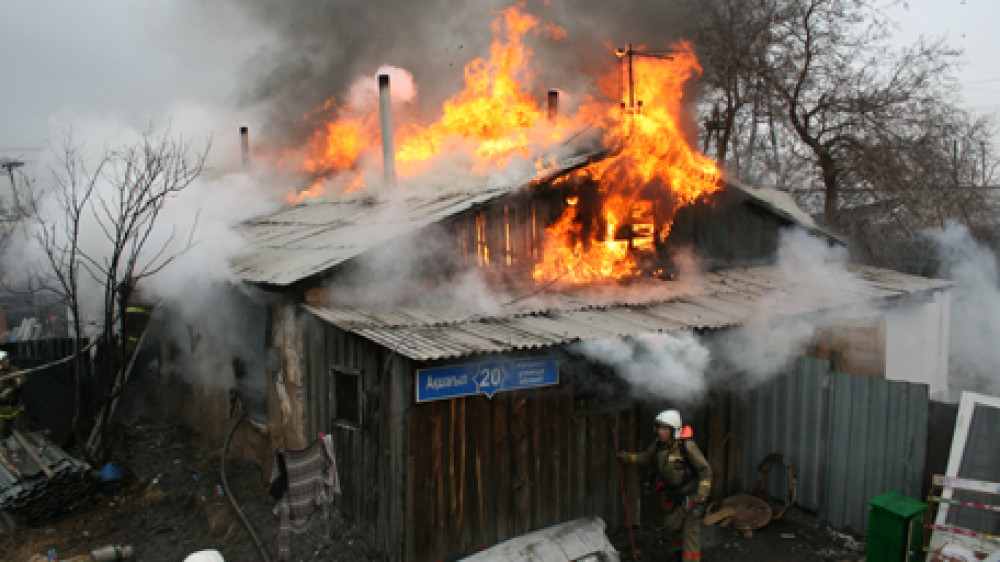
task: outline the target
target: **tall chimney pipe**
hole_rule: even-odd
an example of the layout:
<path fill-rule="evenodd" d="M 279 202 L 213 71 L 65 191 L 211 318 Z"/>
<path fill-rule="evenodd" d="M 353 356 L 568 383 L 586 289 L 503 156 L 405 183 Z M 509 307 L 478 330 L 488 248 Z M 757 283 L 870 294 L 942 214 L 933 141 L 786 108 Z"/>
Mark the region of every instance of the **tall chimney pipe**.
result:
<path fill-rule="evenodd" d="M 558 115 L 558 103 L 559 95 L 558 90 L 550 89 L 547 95 L 547 118 L 549 122 L 554 122 Z"/>
<path fill-rule="evenodd" d="M 396 181 L 394 154 L 391 120 L 390 106 L 391 102 L 390 98 L 389 79 L 389 74 L 378 74 L 380 119 L 384 169 L 384 181 L 387 186 L 395 185 Z"/>
<path fill-rule="evenodd" d="M 241 167 L 243 171 L 247 171 L 249 162 L 249 149 L 248 126 L 243 125 L 239 128 L 241 151 Z"/>

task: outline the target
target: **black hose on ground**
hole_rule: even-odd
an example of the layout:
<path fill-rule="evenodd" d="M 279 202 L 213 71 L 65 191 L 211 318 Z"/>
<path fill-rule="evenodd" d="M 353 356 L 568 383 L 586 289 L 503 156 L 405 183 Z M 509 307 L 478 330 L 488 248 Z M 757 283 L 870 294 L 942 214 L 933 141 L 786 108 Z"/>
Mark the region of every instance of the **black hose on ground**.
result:
<path fill-rule="evenodd" d="M 235 422 L 231 428 L 225 441 L 221 454 L 221 465 L 220 469 L 221 475 L 222 487 L 227 498 L 241 521 L 248 531 L 254 543 L 258 548 L 261 558 L 265 562 L 271 562 L 268 554 L 259 537 L 243 511 L 237 503 L 229 488 L 225 469 L 226 461 L 226 456 L 233 436 L 240 423 L 247 417 L 247 413 L 243 412 Z"/>

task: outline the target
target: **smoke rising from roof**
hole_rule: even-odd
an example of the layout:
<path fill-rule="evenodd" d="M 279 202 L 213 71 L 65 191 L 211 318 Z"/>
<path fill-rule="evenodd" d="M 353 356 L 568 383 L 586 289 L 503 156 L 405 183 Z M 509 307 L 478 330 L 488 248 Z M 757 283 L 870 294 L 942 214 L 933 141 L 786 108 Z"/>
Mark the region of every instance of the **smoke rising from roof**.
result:
<path fill-rule="evenodd" d="M 628 382 L 634 397 L 647 400 L 663 399 L 677 403 L 692 404 L 702 399 L 709 385 L 725 373 L 747 373 L 752 384 L 760 383 L 783 371 L 795 357 L 802 355 L 814 336 L 817 327 L 836 321 L 840 315 L 859 313 L 839 309 L 807 315 L 780 315 L 775 311 L 787 309 L 782 304 L 788 295 L 776 291 L 760 299 L 751 317 L 740 326 L 701 338 L 690 333 L 668 334 L 651 334 L 633 338 L 619 338 L 582 342 L 573 346 L 574 350 L 593 361 L 612 367 L 618 376 Z M 827 241 L 797 229 L 784 231 L 780 234 L 776 266 L 778 275 L 791 282 L 819 288 L 829 286 L 842 290 L 860 287 L 860 282 L 846 267 L 848 258 L 846 249 L 830 245 Z M 691 262 L 678 281 L 683 283 L 686 277 L 697 276 L 697 271 L 690 271 Z"/>
<path fill-rule="evenodd" d="M 170 319 L 178 322 L 180 339 L 192 339 L 185 327 L 198 326 L 202 333 L 211 335 L 213 343 L 179 348 L 201 368 L 188 374 L 203 373 L 207 383 L 224 387 L 232 383 L 231 372 L 218 366 L 227 366 L 232 357 L 240 357 L 249 365 L 259 364 L 260 344 L 254 339 L 244 338 L 249 326 L 232 296 L 237 293 L 230 284 L 237 283 L 228 260 L 244 248 L 245 242 L 231 228 L 238 222 L 274 209 L 279 203 L 278 195 L 259 179 L 241 172 L 222 172 L 212 166 L 233 170 L 239 158 L 236 128 L 218 144 L 226 148 L 226 155 L 217 149 L 211 153 L 206 170 L 190 186 L 166 200 L 139 264 L 157 260 L 156 253 L 163 249 L 161 256 L 175 256 L 171 263 L 151 277 L 140 281 L 138 297 L 145 303 L 159 303 L 171 309 Z M 134 146 L 146 132 L 154 144 L 159 137 L 192 139 L 191 155 L 206 149 L 212 131 L 223 128 L 232 114 L 192 104 L 177 104 L 165 122 L 169 124 L 142 131 L 107 116 L 63 112 L 53 120 L 55 138 L 71 130 L 69 142 L 84 169 L 92 172 L 102 157 L 125 146 Z M 39 203 L 39 223 L 24 225 L 4 261 L 5 269 L 26 276 L 37 275 L 44 278 L 49 273 L 44 250 L 35 234 L 46 226 L 56 226 L 54 233 L 65 236 L 64 224 L 69 220 L 54 191 L 55 178 L 69 179 L 70 170 L 58 160 L 61 147 L 56 141 L 42 164 L 49 172 L 38 179 L 44 188 Z M 97 218 L 102 216 L 102 201 L 115 201 L 116 187 L 106 176 L 97 180 L 95 193 L 81 217 L 80 248 L 98 263 L 106 263 L 112 246 Z M 85 336 L 93 336 L 102 314 L 103 281 L 81 272 L 78 280 Z M 254 301 L 260 297 L 249 295 L 243 300 Z"/>
<path fill-rule="evenodd" d="M 1000 378 L 997 374 L 997 367 L 1000 363 L 1000 276 L 996 254 L 975 240 L 966 226 L 952 223 L 942 231 L 928 234 L 934 244 L 941 268 L 940 275 L 954 282 L 951 305 L 949 367 L 952 390 L 972 390 L 1000 395 Z"/>
<path fill-rule="evenodd" d="M 762 381 L 782 371 L 797 356 L 802 355 L 813 336 L 817 327 L 832 320 L 836 315 L 846 313 L 840 309 L 807 316 L 784 316 L 775 312 L 786 308 L 781 306 L 787 295 L 775 291 L 760 299 L 750 319 L 741 325 L 720 334 L 713 343 L 713 352 L 721 363 L 735 370 L 747 373 L 753 381 Z M 781 231 L 776 263 L 779 274 L 792 282 L 819 288 L 830 286 L 842 290 L 860 286 L 860 281 L 847 269 L 848 255 L 846 248 L 832 245 L 799 229 Z"/>
<path fill-rule="evenodd" d="M 629 383 L 630 393 L 640 400 L 665 399 L 681 403 L 695 403 L 703 397 L 707 387 L 705 373 L 710 357 L 709 349 L 691 333 L 649 333 L 630 338 L 616 338 L 578 342 L 570 348 L 597 363 L 609 366 L 623 379 Z"/>
<path fill-rule="evenodd" d="M 496 11 L 512 5 L 511 1 L 479 0 L 458 3 L 444 0 L 410 1 L 341 2 L 330 0 L 295 5 L 279 0 L 236 0 L 224 6 L 191 1 L 190 10 L 220 30 L 229 29 L 238 36 L 244 27 L 265 29 L 268 36 L 276 38 L 252 53 L 242 70 L 243 103 L 268 106 L 268 133 L 280 144 L 302 136 L 291 124 L 301 123 L 301 116 L 332 96 L 345 94 L 354 78 L 386 64 L 408 69 L 421 89 L 418 109 L 430 118 L 438 112 L 443 101 L 461 89 L 464 65 L 475 57 L 486 56 L 491 39 L 490 24 Z M 593 93 L 593 78 L 615 62 L 609 48 L 631 43 L 662 50 L 683 33 L 684 22 L 691 21 L 675 3 L 652 0 L 637 0 L 623 4 L 594 0 L 566 3 L 533 0 L 526 3 L 525 10 L 568 31 L 564 41 L 535 37 L 537 99 L 543 99 L 545 90 L 556 87 L 579 94 Z"/>

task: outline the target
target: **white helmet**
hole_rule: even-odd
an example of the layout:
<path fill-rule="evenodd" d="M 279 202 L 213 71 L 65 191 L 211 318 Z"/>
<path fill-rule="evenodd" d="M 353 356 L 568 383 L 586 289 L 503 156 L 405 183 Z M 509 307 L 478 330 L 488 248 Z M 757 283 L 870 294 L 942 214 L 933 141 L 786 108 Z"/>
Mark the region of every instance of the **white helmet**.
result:
<path fill-rule="evenodd" d="M 0 361 L 1 361 L 8 358 L 8 352 L 4 351 L 5 350 L 0 350 Z"/>
<path fill-rule="evenodd" d="M 187 556 L 184 560 L 184 562 L 225 562 L 223 556 L 218 550 L 212 549 L 208 549 L 195 552 Z"/>
<path fill-rule="evenodd" d="M 662 411 L 657 415 L 655 420 L 657 425 L 662 425 L 671 427 L 674 431 L 674 436 L 677 437 L 681 431 L 682 423 L 680 412 L 674 409 L 670 409 Z"/>

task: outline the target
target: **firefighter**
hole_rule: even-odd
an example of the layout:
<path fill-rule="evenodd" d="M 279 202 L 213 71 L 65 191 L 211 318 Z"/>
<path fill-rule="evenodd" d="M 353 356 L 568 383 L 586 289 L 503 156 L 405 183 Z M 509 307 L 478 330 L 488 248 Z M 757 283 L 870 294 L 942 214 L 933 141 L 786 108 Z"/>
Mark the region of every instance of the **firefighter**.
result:
<path fill-rule="evenodd" d="M 656 418 L 657 440 L 643 453 L 617 452 L 618 457 L 627 463 L 654 468 L 658 481 L 655 486 L 662 494 L 661 501 L 666 511 L 664 522 L 668 550 L 672 553 L 672 560 L 700 560 L 700 519 L 704 511 L 704 504 L 710 492 L 712 475 L 710 466 L 691 437 L 691 427 L 683 427 L 679 411 L 671 409 L 660 412 Z"/>
<path fill-rule="evenodd" d="M 19 417 L 25 408 L 21 398 L 22 390 L 25 384 L 25 378 L 22 374 L 7 378 L 18 370 L 10 365 L 9 357 L 6 351 L 0 350 L 0 439 L 5 439 L 10 436 L 15 428 L 21 429 Z"/>

